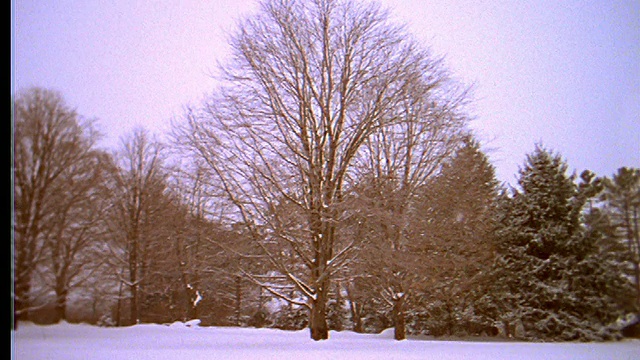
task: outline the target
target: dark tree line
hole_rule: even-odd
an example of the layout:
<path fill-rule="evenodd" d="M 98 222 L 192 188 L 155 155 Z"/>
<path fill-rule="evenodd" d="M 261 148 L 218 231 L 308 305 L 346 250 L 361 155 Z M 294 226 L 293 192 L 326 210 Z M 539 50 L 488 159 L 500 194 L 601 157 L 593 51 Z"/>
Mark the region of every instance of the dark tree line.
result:
<path fill-rule="evenodd" d="M 168 143 L 162 143 L 142 128 L 134 131 L 112 152 L 97 147 L 98 135 L 92 123 L 75 112 L 57 92 L 36 88 L 25 90 L 14 99 L 13 190 L 14 320 L 57 321 L 66 319 L 113 325 L 198 319 L 209 325 L 270 326 L 286 329 L 309 328 L 313 340 L 328 339 L 330 329 L 374 332 L 393 327 L 398 341 L 413 333 L 446 336 L 502 334 L 526 339 L 595 340 L 618 337 L 621 318 L 637 312 L 640 305 L 640 241 L 638 237 L 640 169 L 622 167 L 610 180 L 585 171 L 577 179 L 560 156 L 539 145 L 526 159 L 515 188 L 502 187 L 495 178 L 495 170 L 468 128 L 467 91 L 451 77 L 441 62 L 389 18 L 389 13 L 376 4 L 360 4 L 349 0 L 263 1 L 257 15 L 243 19 L 231 37 L 233 55 L 223 67 L 220 85 L 202 105 L 188 109 L 175 123 Z"/>
<path fill-rule="evenodd" d="M 493 168 L 471 136 L 462 137 L 450 155 L 442 157 L 439 168 L 405 194 L 408 185 L 387 169 L 371 175 L 360 168 L 352 176 L 362 179 L 345 194 L 343 217 L 336 225 L 336 235 L 350 252 L 334 273 L 325 311 L 328 328 L 372 332 L 394 326 L 398 340 L 409 334 L 462 335 L 501 334 L 531 339 L 590 340 L 613 338 L 620 329 L 615 322 L 638 310 L 638 221 L 640 170 L 623 167 L 611 178 L 599 178 L 587 170 L 578 177 L 567 174 L 567 165 L 559 156 L 538 145 L 521 170 L 517 188 L 503 188 L 496 182 Z M 14 176 L 14 320 L 46 318 L 41 309 L 48 308 L 50 321 L 68 319 L 69 308 L 86 321 L 120 325 L 142 322 L 167 322 L 200 318 L 211 325 L 270 326 L 293 330 L 309 325 L 303 293 L 289 281 L 304 278 L 305 265 L 294 246 L 284 246 L 273 237 L 282 236 L 263 224 L 247 227 L 231 205 L 219 200 L 220 188 L 206 180 L 208 176 L 203 165 L 168 166 L 166 149 L 143 130 L 136 130 L 114 154 L 96 148 L 93 127 L 81 128 L 82 119 L 65 105 L 58 93 L 35 88 L 16 98 Z M 268 215 L 292 237 L 304 235 L 305 217 L 289 202 L 281 199 Z"/>
<path fill-rule="evenodd" d="M 83 119 L 65 104 L 60 94 L 40 89 L 31 89 L 13 101 L 14 121 L 14 140 L 12 165 L 14 210 L 12 214 L 14 263 L 13 267 L 14 283 L 13 294 L 15 319 L 19 319 L 34 306 L 30 298 L 40 296 L 46 289 L 39 288 L 35 283 L 47 282 L 55 292 L 56 315 L 63 318 L 69 287 L 75 283 L 84 281 L 84 274 L 97 266 L 86 251 L 94 251 L 92 238 L 100 234 L 99 221 L 106 204 L 94 196 L 106 175 L 104 171 L 108 158 L 94 147 L 97 138 L 91 122 Z M 45 261 L 50 271 L 43 272 L 39 269 Z"/>
<path fill-rule="evenodd" d="M 110 152 L 96 147 L 98 136 L 91 122 L 85 120 L 63 101 L 61 94 L 46 89 L 32 88 L 18 94 L 14 102 L 13 213 L 13 326 L 26 319 L 44 322 L 71 320 L 117 325 L 126 325 L 141 322 L 165 322 L 206 316 L 209 323 L 222 325 L 243 324 L 253 300 L 246 293 L 256 292 L 240 274 L 239 265 L 249 261 L 226 251 L 243 236 L 240 231 L 223 223 L 220 215 L 208 212 L 216 210 L 208 205 L 207 190 L 198 174 L 169 166 L 167 149 L 144 130 L 139 129 L 123 139 L 120 148 Z M 197 310 L 204 305 L 216 309 L 202 313 Z"/>

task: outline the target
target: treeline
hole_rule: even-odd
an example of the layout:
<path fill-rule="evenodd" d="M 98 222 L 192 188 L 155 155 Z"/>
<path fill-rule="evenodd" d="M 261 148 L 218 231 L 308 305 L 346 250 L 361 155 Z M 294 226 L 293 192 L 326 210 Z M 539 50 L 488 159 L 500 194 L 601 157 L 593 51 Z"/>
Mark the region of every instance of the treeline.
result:
<path fill-rule="evenodd" d="M 65 103 L 60 93 L 34 87 L 22 93 L 14 100 L 13 190 L 14 194 L 13 233 L 14 321 L 25 319 L 48 322 L 67 319 L 109 325 L 128 325 L 140 322 L 160 322 L 201 317 L 198 308 L 204 306 L 212 324 L 231 324 L 228 318 L 230 300 L 246 291 L 236 288 L 237 269 L 243 261 L 232 254 L 224 252 L 220 244 L 237 242 L 241 237 L 237 231 L 222 224 L 208 205 L 209 199 L 196 173 L 186 176 L 182 170 L 168 166 L 166 148 L 144 130 L 137 130 L 123 140 L 118 150 L 108 152 L 97 146 L 98 136 L 93 123 L 84 119 Z M 206 241 L 205 237 L 215 239 L 216 243 Z M 246 287 L 245 282 L 238 282 L 239 286 Z"/>
<path fill-rule="evenodd" d="M 586 171 L 578 177 L 567 174 L 567 165 L 559 156 L 539 145 L 525 160 L 516 188 L 505 188 L 496 181 L 493 168 L 474 139 L 467 136 L 428 182 L 412 191 L 410 207 L 396 179 L 375 176 L 349 190 L 349 213 L 339 225 L 341 241 L 353 245 L 348 262 L 337 268 L 327 302 L 328 327 L 374 333 L 395 325 L 396 331 L 439 336 L 487 335 L 499 333 L 528 339 L 585 340 L 616 338 L 619 320 L 637 311 L 640 302 L 638 228 L 640 204 L 640 170 L 623 167 L 609 179 Z M 22 93 L 14 102 L 14 296 L 15 320 L 30 319 L 37 322 L 78 321 L 115 326 L 146 322 L 164 323 L 199 318 L 207 325 L 268 326 L 297 330 L 309 325 L 303 294 L 282 279 L 293 274 L 304 280 L 302 263 L 291 247 L 279 247 L 269 233 L 256 240 L 241 221 L 232 221 L 224 204 L 216 202 L 201 167 L 170 161 L 170 151 L 142 129 L 125 138 L 117 151 L 107 152 L 96 147 L 97 135 L 93 126 L 65 104 L 59 93 L 35 88 Z M 285 227 L 302 228 L 305 222 L 285 200 L 279 209 L 271 209 Z M 288 262 L 286 271 L 280 268 L 281 260 Z"/>
<path fill-rule="evenodd" d="M 313 340 L 328 339 L 330 329 L 375 332 L 394 326 L 396 339 L 404 339 L 408 333 L 441 336 L 496 335 L 549 340 L 596 340 L 616 338 L 628 315 L 636 314 L 640 305 L 638 219 L 640 176 L 637 168 L 622 168 L 609 179 L 587 171 L 575 177 L 560 156 L 539 144 L 525 160 L 516 188 L 505 187 L 496 181 L 494 169 L 468 127 L 468 90 L 453 79 L 440 60 L 418 43 L 378 5 L 344 0 L 290 1 L 262 1 L 259 13 L 238 22 L 238 29 L 229 36 L 233 55 L 222 67 L 219 87 L 199 106 L 186 109 L 162 144 L 144 130 L 135 130 L 113 151 L 100 150 L 94 124 L 73 111 L 58 93 L 38 88 L 24 90 L 14 98 L 14 319 L 55 322 L 64 319 L 119 326 L 145 322 L 168 322 L 198 318 L 206 325 L 269 326 L 287 329 L 309 328 Z"/>

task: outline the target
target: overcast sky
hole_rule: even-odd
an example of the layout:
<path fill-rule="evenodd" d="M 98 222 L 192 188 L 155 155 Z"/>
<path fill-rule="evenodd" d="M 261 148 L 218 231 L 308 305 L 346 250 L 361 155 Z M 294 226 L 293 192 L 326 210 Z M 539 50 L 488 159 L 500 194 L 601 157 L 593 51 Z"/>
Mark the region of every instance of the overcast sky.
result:
<path fill-rule="evenodd" d="M 610 176 L 621 166 L 640 167 L 640 0 L 608 1 L 453 0 L 449 1 L 383 0 L 383 4 L 390 7 L 395 20 L 407 24 L 410 31 L 436 54 L 445 56 L 447 66 L 463 83 L 474 86 L 474 103 L 471 109 L 476 119 L 472 124 L 496 168 L 499 181 L 515 184 L 517 171 L 538 141 L 565 157 L 572 171 L 592 170 L 598 174 Z M 215 86 L 210 74 L 227 54 L 226 33 L 235 26 L 234 19 L 258 8 L 252 0 L 179 1 L 12 0 L 12 85 L 14 93 L 30 86 L 39 86 L 60 91 L 68 103 L 85 117 L 96 118 L 105 137 L 103 145 L 113 147 L 136 126 L 144 126 L 160 135 L 169 128 L 170 118 L 181 115 L 183 104 L 196 104 Z"/>

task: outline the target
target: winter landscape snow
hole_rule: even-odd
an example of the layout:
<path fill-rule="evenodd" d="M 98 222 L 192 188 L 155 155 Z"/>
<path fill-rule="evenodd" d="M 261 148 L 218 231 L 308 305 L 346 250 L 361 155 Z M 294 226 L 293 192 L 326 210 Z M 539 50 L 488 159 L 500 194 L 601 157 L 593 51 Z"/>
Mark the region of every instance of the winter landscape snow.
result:
<path fill-rule="evenodd" d="M 129 327 L 107 328 L 88 325 L 63 323 L 49 326 L 42 326 L 29 323 L 21 324 L 17 331 L 12 331 L 12 353 L 14 359 L 96 359 L 139 359 L 186 359 L 190 360 L 205 359 L 348 359 L 352 360 L 365 359 L 572 359 L 640 359 L 640 340 L 602 343 L 529 343 L 507 342 L 465 342 L 411 339 L 400 342 L 393 340 L 392 329 L 376 335 L 357 334 L 352 332 L 331 332 L 329 341 L 315 342 L 309 339 L 308 330 L 292 332 L 270 329 L 199 327 L 196 322 L 177 322 L 170 325 L 144 324 Z"/>

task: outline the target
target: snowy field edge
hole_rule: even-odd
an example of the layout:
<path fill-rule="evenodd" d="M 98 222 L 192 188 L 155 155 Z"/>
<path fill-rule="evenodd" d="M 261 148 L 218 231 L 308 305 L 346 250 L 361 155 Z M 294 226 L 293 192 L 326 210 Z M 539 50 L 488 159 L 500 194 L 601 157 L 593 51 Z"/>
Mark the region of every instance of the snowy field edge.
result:
<path fill-rule="evenodd" d="M 141 324 L 128 327 L 112 328 L 97 327 L 93 325 L 64 323 L 44 326 L 21 322 L 18 331 L 12 331 L 12 353 L 14 359 L 178 359 L 299 359 L 303 358 L 326 359 L 483 359 L 640 359 L 640 340 L 625 340 L 618 342 L 592 343 L 543 343 L 424 340 L 411 339 L 399 342 L 395 341 L 391 329 L 378 334 L 359 334 L 348 331 L 338 332 L 332 330 L 329 340 L 318 342 L 311 340 L 307 330 L 295 331 L 228 327 L 199 327 L 196 322 L 170 324 Z"/>

